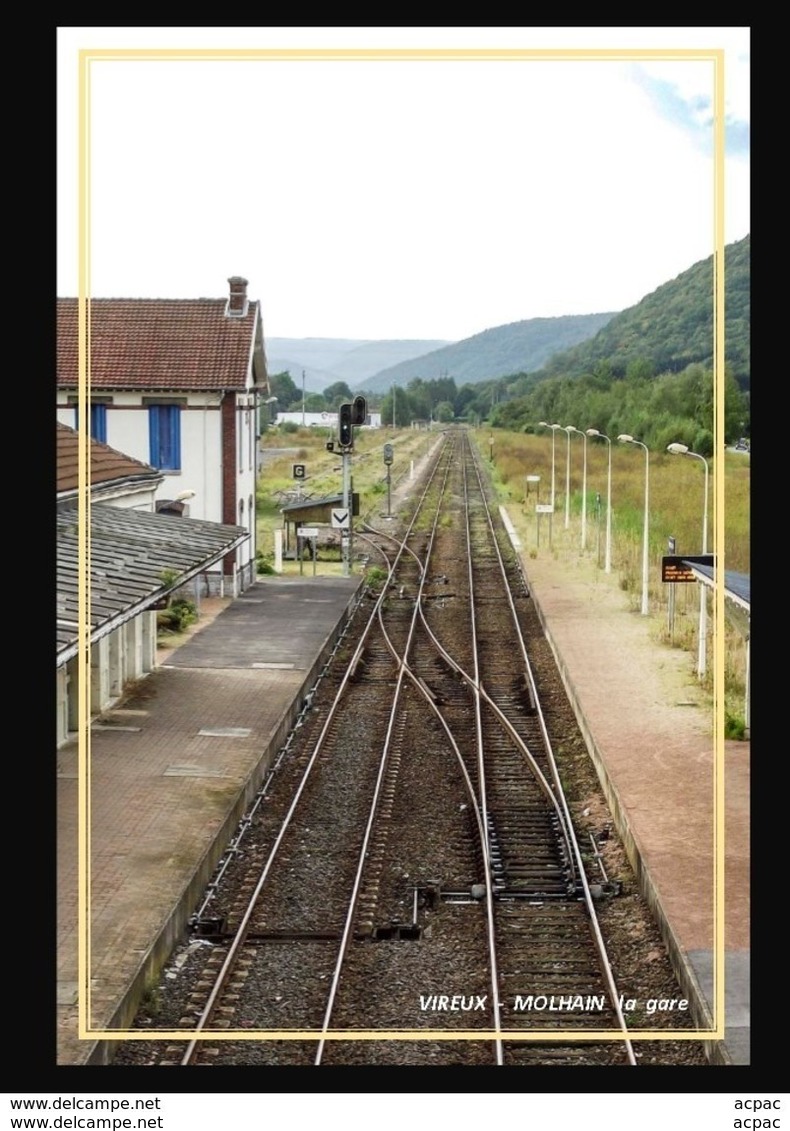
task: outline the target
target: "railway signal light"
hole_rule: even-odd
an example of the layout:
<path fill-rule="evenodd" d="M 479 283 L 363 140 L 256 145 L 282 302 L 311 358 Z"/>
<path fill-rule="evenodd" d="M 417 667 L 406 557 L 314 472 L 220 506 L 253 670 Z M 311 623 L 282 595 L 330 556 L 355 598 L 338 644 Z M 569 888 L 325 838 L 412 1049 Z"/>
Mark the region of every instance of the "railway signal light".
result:
<path fill-rule="evenodd" d="M 342 403 L 339 408 L 339 417 L 338 430 L 339 442 L 342 447 L 349 447 L 353 446 L 353 438 L 354 406 L 350 403 Z"/>
<path fill-rule="evenodd" d="M 364 425 L 367 415 L 366 398 L 360 395 L 354 398 L 352 409 L 352 425 Z"/>

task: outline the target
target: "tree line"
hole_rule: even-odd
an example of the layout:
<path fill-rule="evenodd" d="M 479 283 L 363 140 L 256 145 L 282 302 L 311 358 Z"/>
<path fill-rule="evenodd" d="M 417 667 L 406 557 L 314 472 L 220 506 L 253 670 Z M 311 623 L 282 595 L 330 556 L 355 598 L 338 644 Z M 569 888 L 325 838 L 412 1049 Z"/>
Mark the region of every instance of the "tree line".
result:
<path fill-rule="evenodd" d="M 458 387 L 452 376 L 428 380 L 413 378 L 405 388 L 396 385 L 386 394 L 366 393 L 369 411 L 380 412 L 384 426 L 409 427 L 415 422 L 436 423 L 462 422 L 524 432 L 534 432 L 541 421 L 586 429 L 593 427 L 609 437 L 625 432 L 658 449 L 671 442 L 682 442 L 701 455 L 713 455 L 714 440 L 714 370 L 696 362 L 679 371 L 655 375 L 650 361 L 638 358 L 629 363 L 622 378 L 613 373 L 607 361 L 598 362 L 592 371 L 579 377 L 558 376 L 536 380 L 535 375 L 520 374 Z M 749 434 L 749 399 L 730 372 L 724 371 L 724 430 L 727 443 Z M 336 411 L 340 403 L 352 401 L 355 395 L 345 382 L 337 382 L 321 392 L 307 395 L 304 406 L 307 411 Z M 302 395 L 287 372 L 269 378 L 272 395 L 277 396 L 279 411 L 302 409 Z"/>

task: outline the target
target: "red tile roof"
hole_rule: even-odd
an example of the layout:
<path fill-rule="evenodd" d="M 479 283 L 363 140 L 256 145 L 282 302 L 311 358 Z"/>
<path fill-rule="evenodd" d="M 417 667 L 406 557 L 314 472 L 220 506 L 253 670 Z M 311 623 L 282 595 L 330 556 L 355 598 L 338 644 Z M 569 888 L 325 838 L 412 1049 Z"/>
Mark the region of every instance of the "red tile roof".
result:
<path fill-rule="evenodd" d="M 95 439 L 90 440 L 90 452 L 91 486 L 132 478 L 150 482 L 153 487 L 162 476 L 160 472 L 148 465 L 122 453 Z M 77 431 L 57 421 L 56 489 L 58 493 L 77 490 L 79 485 L 78 479 L 79 439 Z"/>
<path fill-rule="evenodd" d="M 196 299 L 192 300 L 95 298 L 90 300 L 90 390 L 242 390 L 247 387 L 257 338 L 262 352 L 259 303 L 250 300 L 243 315 L 227 317 L 228 299 Z M 61 297 L 57 301 L 57 388 L 74 390 L 78 384 L 78 299 Z"/>

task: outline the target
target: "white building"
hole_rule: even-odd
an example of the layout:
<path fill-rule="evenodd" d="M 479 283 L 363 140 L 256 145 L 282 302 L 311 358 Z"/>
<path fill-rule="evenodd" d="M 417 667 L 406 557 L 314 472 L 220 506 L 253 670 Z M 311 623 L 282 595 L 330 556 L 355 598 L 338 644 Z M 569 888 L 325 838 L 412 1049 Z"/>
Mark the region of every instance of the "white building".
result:
<path fill-rule="evenodd" d="M 278 425 L 288 422 L 296 423 L 299 427 L 325 427 L 337 431 L 338 413 L 330 411 L 317 412 L 287 411 L 277 413 L 275 423 Z"/>
<path fill-rule="evenodd" d="M 325 427 L 336 433 L 338 425 L 338 413 L 334 411 L 316 412 L 303 412 L 297 411 L 277 412 L 275 423 L 279 425 L 286 422 L 292 422 L 301 427 Z M 381 412 L 371 412 L 367 414 L 365 422 L 361 427 L 368 427 L 377 428 L 381 427 Z"/>
<path fill-rule="evenodd" d="M 234 595 L 256 580 L 255 500 L 258 402 L 269 395 L 260 304 L 247 297 L 247 279 L 236 276 L 229 279 L 229 297 L 222 299 L 90 299 L 90 350 L 84 382 L 90 409 L 90 436 L 161 472 L 155 495 L 157 510 L 187 497 L 190 518 L 246 527 L 249 537 L 207 576 L 208 591 Z M 79 373 L 78 299 L 60 298 L 57 304 L 57 420 L 78 429 Z"/>

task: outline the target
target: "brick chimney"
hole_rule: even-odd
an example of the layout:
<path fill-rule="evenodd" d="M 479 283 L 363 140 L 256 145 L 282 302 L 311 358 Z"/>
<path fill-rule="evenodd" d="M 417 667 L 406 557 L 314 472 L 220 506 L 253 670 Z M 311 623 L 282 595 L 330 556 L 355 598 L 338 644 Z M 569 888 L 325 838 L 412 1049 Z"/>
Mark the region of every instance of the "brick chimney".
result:
<path fill-rule="evenodd" d="M 248 311 L 248 305 L 247 290 L 248 280 L 239 276 L 233 276 L 228 279 L 230 287 L 230 295 L 226 310 L 226 316 L 244 318 Z"/>

